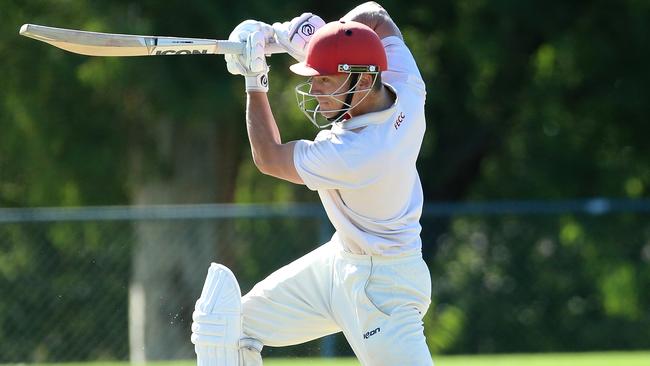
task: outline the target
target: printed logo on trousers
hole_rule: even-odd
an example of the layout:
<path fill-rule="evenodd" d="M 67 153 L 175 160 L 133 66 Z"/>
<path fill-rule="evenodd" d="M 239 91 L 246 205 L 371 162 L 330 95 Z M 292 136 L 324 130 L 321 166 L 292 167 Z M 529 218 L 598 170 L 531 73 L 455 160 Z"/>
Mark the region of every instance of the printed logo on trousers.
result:
<path fill-rule="evenodd" d="M 363 334 L 363 338 L 366 339 L 367 339 L 372 336 L 380 332 L 380 328 L 379 327 L 371 331 L 369 331 Z"/>

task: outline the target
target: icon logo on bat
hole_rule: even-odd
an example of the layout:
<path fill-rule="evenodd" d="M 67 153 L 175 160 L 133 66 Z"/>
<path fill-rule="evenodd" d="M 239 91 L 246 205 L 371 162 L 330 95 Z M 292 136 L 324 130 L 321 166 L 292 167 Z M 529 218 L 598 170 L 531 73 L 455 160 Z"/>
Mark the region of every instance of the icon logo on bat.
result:
<path fill-rule="evenodd" d="M 155 51 L 156 56 L 157 55 L 180 55 L 201 54 L 207 54 L 208 50 L 203 49 L 205 50 L 175 50 Z"/>

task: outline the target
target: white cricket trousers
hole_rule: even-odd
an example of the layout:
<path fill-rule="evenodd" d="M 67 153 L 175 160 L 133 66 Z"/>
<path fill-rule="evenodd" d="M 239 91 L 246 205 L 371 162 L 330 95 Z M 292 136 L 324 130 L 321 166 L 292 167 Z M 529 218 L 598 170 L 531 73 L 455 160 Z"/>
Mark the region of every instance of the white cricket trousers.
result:
<path fill-rule="evenodd" d="M 431 282 L 429 271 L 420 254 L 401 257 L 381 257 L 351 254 L 345 251 L 337 241 L 331 241 L 288 265 L 281 268 L 256 285 L 243 299 L 243 332 L 245 336 L 256 338 L 268 346 L 286 346 L 302 343 L 330 334 L 342 331 L 363 366 L 427 366 L 433 364 L 425 339 L 422 319 L 430 304 Z"/>

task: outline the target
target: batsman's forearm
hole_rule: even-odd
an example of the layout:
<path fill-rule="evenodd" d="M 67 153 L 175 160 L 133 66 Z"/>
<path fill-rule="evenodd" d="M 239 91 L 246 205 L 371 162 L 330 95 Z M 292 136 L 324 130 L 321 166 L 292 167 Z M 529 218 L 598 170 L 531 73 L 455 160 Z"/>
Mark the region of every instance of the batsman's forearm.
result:
<path fill-rule="evenodd" d="M 275 151 L 281 143 L 280 133 L 272 113 L 268 98 L 266 93 L 258 92 L 249 92 L 247 95 L 247 105 L 246 112 L 247 130 L 254 162 L 259 169 L 264 172 L 266 166 L 273 164 L 273 159 L 275 155 Z"/>

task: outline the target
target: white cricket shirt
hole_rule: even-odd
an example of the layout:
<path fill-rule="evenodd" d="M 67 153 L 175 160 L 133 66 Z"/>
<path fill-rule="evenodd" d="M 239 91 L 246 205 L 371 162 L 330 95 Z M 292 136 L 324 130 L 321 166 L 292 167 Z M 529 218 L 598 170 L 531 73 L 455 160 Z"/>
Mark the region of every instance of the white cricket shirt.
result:
<path fill-rule="evenodd" d="M 425 130 L 424 106 L 426 93 L 425 86 L 412 54 L 400 38 L 393 36 L 382 39 L 387 54 L 388 70 L 382 72 L 382 81 L 396 93 L 397 99 L 389 109 L 357 116 L 335 125 L 329 130 L 322 130 L 313 141 L 301 140 L 295 145 L 294 162 L 297 172 L 310 190 L 317 190 L 323 205 L 332 224 L 336 230 L 333 239 L 339 241 L 347 251 L 357 254 L 392 256 L 410 254 L 421 251 L 420 226 L 419 220 L 422 212 L 423 194 L 416 163 Z M 366 127 L 356 132 L 351 130 L 362 126 Z"/>

